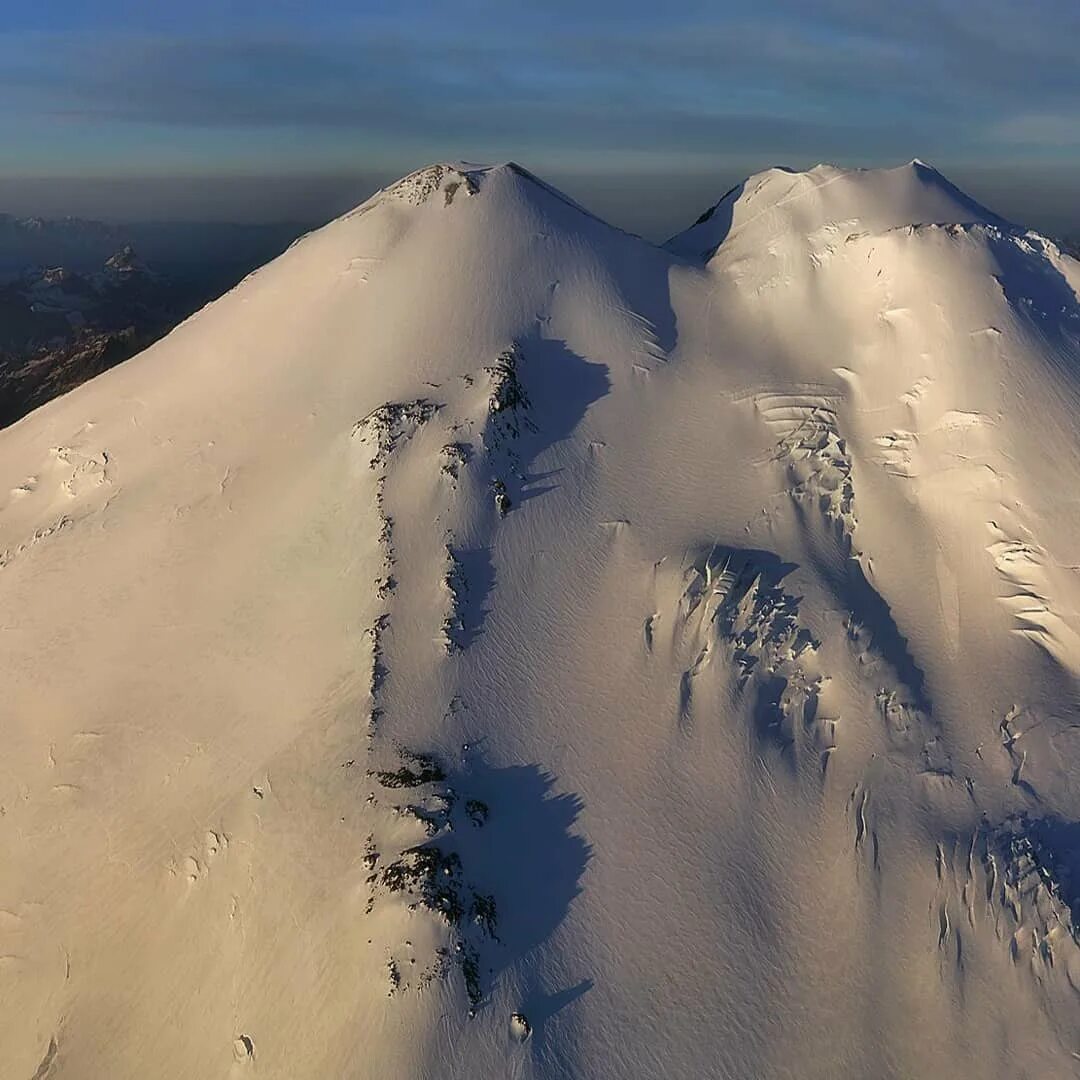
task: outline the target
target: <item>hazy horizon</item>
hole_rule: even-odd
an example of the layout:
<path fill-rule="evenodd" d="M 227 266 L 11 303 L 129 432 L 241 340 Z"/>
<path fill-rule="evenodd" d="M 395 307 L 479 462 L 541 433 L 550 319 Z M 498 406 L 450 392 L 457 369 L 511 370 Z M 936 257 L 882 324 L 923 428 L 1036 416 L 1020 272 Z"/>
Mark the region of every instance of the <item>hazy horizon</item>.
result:
<path fill-rule="evenodd" d="M 263 225 L 279 224 L 318 225 L 352 209 L 384 185 L 426 163 L 419 161 L 390 170 L 322 175 L 262 175 L 151 177 L 0 177 L 0 214 L 51 219 L 70 216 L 118 224 L 184 222 Z M 605 174 L 544 169 L 521 154 L 515 158 L 615 226 L 659 242 L 686 227 L 729 188 L 752 174 L 776 165 L 806 168 L 816 162 L 763 162 L 708 171 Z M 961 167 L 940 170 L 967 193 L 1011 221 L 1052 235 L 1074 237 L 1080 233 L 1080 208 L 1071 171 L 1062 167 L 1032 174 L 1021 168 Z M 889 159 L 879 164 L 887 168 L 903 162 Z"/>

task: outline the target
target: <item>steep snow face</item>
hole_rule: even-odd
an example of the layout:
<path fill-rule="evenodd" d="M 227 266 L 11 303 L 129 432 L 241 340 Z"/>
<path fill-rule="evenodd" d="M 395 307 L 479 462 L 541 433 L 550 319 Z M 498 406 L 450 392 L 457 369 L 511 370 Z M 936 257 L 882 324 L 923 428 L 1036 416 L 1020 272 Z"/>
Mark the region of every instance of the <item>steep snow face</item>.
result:
<path fill-rule="evenodd" d="M 456 164 L 421 169 L 300 243 L 143 354 L 0 433 L 0 597 L 6 750 L 0 768 L 0 967 L 2 1056 L 13 1076 L 520 1077 L 832 1077 L 965 1075 L 979 1050 L 981 1076 L 1069 1076 L 1077 1051 L 1076 680 L 1080 672 L 1076 416 L 1080 329 L 1077 265 L 1042 238 L 999 222 L 929 169 L 761 174 L 663 251 L 609 227 L 520 168 Z"/>

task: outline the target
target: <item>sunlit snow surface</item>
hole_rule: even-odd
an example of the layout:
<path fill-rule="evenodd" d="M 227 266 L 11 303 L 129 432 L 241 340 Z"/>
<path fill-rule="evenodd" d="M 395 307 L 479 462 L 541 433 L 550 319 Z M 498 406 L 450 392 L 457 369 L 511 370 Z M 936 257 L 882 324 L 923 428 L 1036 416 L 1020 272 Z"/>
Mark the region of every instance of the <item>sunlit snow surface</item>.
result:
<path fill-rule="evenodd" d="M 1080 267 L 1040 236 L 1009 226 L 919 162 L 890 171 L 772 170 L 749 179 L 663 250 L 609 227 L 516 166 L 439 165 L 416 173 L 298 244 L 143 354 L 0 432 L 0 1074 L 6 1080 L 166 1078 L 797 1078 L 1074 1076 L 1080 1049 L 1080 839 L 1080 435 Z"/>

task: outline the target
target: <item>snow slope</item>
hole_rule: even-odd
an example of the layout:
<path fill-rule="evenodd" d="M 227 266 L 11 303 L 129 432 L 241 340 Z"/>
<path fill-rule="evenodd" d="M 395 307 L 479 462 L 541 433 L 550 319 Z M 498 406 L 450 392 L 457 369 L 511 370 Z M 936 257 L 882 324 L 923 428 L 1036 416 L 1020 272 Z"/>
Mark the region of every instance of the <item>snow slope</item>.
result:
<path fill-rule="evenodd" d="M 611 228 L 516 166 L 432 165 L 309 236 L 150 349 L 0 433 L 0 717 L 0 1076 L 18 1078 L 240 1077 L 475 1078 L 1074 1076 L 1080 967 L 1071 909 L 1080 910 L 1077 678 L 1080 674 L 1078 382 L 1080 268 L 1046 240 L 1000 221 L 919 162 L 894 171 L 761 173 L 663 250 Z"/>

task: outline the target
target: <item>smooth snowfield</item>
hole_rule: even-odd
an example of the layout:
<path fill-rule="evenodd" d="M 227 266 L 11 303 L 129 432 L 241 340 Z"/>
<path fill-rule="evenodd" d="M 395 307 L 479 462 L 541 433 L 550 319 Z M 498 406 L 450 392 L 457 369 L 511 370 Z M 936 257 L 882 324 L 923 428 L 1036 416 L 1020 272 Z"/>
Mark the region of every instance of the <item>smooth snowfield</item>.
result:
<path fill-rule="evenodd" d="M 422 169 L 299 243 L 150 349 L 0 433 L 0 1076 L 5 1080 L 199 1078 L 797 1078 L 1074 1077 L 1080 1053 L 1080 788 L 1080 435 L 1080 267 L 1043 238 L 1000 220 L 920 162 L 894 170 L 760 173 L 661 249 L 610 227 L 516 166 Z"/>

